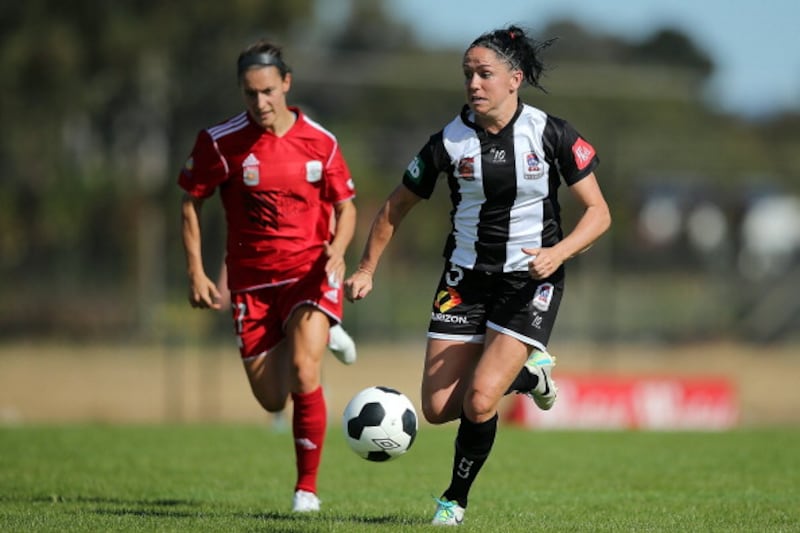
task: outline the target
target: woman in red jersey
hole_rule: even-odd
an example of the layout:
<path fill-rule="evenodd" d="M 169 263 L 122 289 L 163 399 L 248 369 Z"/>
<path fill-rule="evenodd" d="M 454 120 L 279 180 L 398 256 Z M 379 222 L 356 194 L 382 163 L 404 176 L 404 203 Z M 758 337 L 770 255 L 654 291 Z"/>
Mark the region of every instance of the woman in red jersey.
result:
<path fill-rule="evenodd" d="M 202 258 L 201 206 L 219 189 L 227 226 L 226 265 L 233 317 L 240 352 L 253 394 L 264 409 L 272 413 L 283 411 L 290 397 L 293 404 L 292 424 L 297 470 L 293 511 L 319 511 L 320 505 L 316 485 L 327 421 L 326 405 L 321 384 L 321 366 L 331 328 L 342 321 L 344 255 L 356 227 L 355 189 L 337 140 L 331 133 L 286 102 L 293 81 L 290 69 L 283 60 L 281 48 L 262 39 L 239 53 L 237 73 L 246 111 L 200 132 L 177 182 L 185 191 L 182 203 L 182 233 L 190 288 L 189 299 L 192 307 L 220 309 L 220 291 L 204 270 Z M 331 234 L 331 220 L 335 220 L 335 234 Z"/>

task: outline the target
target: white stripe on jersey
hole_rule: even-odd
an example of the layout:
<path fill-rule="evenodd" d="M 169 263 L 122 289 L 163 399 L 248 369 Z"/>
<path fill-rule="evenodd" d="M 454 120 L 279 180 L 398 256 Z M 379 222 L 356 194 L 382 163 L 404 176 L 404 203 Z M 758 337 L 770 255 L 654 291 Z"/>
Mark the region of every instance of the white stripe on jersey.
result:
<path fill-rule="evenodd" d="M 506 257 L 502 268 L 503 272 L 528 270 L 527 263 L 531 258 L 522 252 L 521 248 L 537 248 L 541 246 L 544 214 L 543 203 L 549 195 L 549 164 L 546 160 L 543 142 L 543 134 L 547 121 L 547 113 L 524 104 L 521 114 L 513 125 L 514 170 L 516 186 L 516 198 L 510 208 L 508 227 L 488 228 L 493 231 L 507 232 Z M 476 245 L 479 241 L 478 230 L 482 223 L 481 210 L 487 203 L 484 177 L 487 171 L 482 166 L 482 146 L 475 130 L 466 125 L 459 116 L 443 129 L 443 143 L 453 165 L 460 199 L 453 217 L 453 235 L 455 246 L 450 258 L 452 263 L 468 268 L 474 268 L 478 260 Z M 458 167 L 466 165 L 466 169 L 471 165 L 472 176 L 462 176 Z M 538 164 L 534 173 L 529 167 L 529 156 Z M 508 143 L 507 150 L 511 151 L 512 145 Z M 491 143 L 498 144 L 499 140 L 495 139 Z"/>
<path fill-rule="evenodd" d="M 477 257 L 475 245 L 478 240 L 478 221 L 480 217 L 480 210 L 487 200 L 483 190 L 483 181 L 477 178 L 481 175 L 481 146 L 474 130 L 466 126 L 459 118 L 444 127 L 443 144 L 456 168 L 456 176 L 459 175 L 458 163 L 471 159 L 473 172 L 475 176 L 474 180 L 459 179 L 459 191 L 461 199 L 456 209 L 453 219 L 453 234 L 455 241 L 455 248 L 451 257 L 453 263 L 471 269 L 475 264 Z"/>
<path fill-rule="evenodd" d="M 542 133 L 546 127 L 547 116 L 544 112 L 526 105 L 515 125 L 514 138 L 517 190 L 517 200 L 512 208 L 509 226 L 509 239 L 506 245 L 506 263 L 503 271 L 528 270 L 527 264 L 532 258 L 522 252 L 521 248 L 538 248 L 543 244 L 541 239 L 544 217 L 543 202 L 549 194 L 549 165 L 545 160 Z M 527 163 L 526 158 L 530 152 L 537 154 L 541 165 L 537 178 L 526 177 Z"/>
<path fill-rule="evenodd" d="M 333 140 L 334 144 L 330 154 L 329 153 L 328 159 L 325 163 L 326 168 L 330 165 L 336 152 L 338 145 L 338 141 L 335 135 L 315 121 L 311 119 L 306 115 L 304 115 L 304 119 L 308 124 L 321 132 Z"/>
<path fill-rule="evenodd" d="M 243 112 L 222 123 L 212 127 L 207 130 L 213 141 L 215 141 L 224 136 L 242 129 L 248 125 L 247 113 Z"/>

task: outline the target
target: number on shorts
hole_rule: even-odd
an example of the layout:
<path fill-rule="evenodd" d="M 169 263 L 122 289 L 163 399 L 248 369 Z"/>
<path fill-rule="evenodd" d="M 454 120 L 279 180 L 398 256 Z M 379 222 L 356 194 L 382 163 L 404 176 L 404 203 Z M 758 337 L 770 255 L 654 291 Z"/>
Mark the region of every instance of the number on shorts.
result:
<path fill-rule="evenodd" d="M 456 265 L 451 265 L 451 269 L 446 273 L 445 280 L 448 286 L 454 287 L 458 286 L 459 282 L 464 278 L 464 272 L 462 268 Z"/>
<path fill-rule="evenodd" d="M 247 314 L 247 307 L 246 303 L 242 302 L 234 305 L 236 312 L 235 324 L 236 332 L 239 336 L 243 331 L 243 321 Z"/>

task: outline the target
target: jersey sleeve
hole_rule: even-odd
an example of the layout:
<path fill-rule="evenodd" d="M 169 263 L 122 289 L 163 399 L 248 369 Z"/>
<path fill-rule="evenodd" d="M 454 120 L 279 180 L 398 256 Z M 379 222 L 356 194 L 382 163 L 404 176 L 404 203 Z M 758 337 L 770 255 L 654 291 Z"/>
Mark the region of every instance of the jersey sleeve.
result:
<path fill-rule="evenodd" d="M 212 195 L 217 187 L 228 178 L 228 170 L 227 165 L 207 130 L 202 130 L 197 136 L 194 146 L 190 155 L 180 172 L 178 179 L 179 186 L 192 196 L 199 198 L 206 198 Z"/>
<path fill-rule="evenodd" d="M 326 181 L 325 198 L 330 202 L 335 204 L 341 202 L 351 199 L 356 195 L 355 187 L 348 166 L 337 142 L 333 145 L 333 150 L 325 169 Z"/>
<path fill-rule="evenodd" d="M 409 164 L 403 175 L 402 182 L 411 191 L 422 198 L 429 199 L 434 191 L 436 183 L 440 174 L 446 171 L 450 163 L 443 145 L 443 132 L 441 131 L 431 137 Z"/>
<path fill-rule="evenodd" d="M 546 127 L 545 136 L 546 149 L 557 163 L 562 177 L 568 186 L 573 185 L 592 172 L 599 163 L 599 159 L 593 146 L 580 135 L 574 127 L 564 120 L 549 115 Z"/>

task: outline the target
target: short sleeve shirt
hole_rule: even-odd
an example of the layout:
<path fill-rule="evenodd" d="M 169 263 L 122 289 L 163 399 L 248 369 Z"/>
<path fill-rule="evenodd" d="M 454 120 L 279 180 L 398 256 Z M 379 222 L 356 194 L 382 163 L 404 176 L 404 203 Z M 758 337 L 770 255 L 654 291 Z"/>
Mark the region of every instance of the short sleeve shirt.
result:
<path fill-rule="evenodd" d="M 599 161 L 594 148 L 568 122 L 520 102 L 513 120 L 497 134 L 487 132 L 475 124 L 472 112 L 465 106 L 460 115 L 431 137 L 408 166 L 403 177 L 404 185 L 421 198 L 429 198 L 440 176 L 445 175 L 450 189 L 452 230 L 448 236 L 443 255 L 448 261 L 466 268 L 489 272 L 527 271 L 529 258 L 521 249 L 553 246 L 563 238 L 557 190 L 561 183 L 571 186 L 593 172 Z"/>
<path fill-rule="evenodd" d="M 296 114 L 296 121 L 287 133 L 279 137 L 257 125 L 245 112 L 199 133 L 192 151 L 178 178 L 179 185 L 191 195 L 200 198 L 208 198 L 219 188 L 227 224 L 226 260 L 230 289 L 236 291 L 277 284 L 297 278 L 308 272 L 324 251 L 324 243 L 331 239 L 331 217 L 334 204 L 352 199 L 355 195 L 355 187 L 335 136 L 294 108 L 289 108 Z"/>

